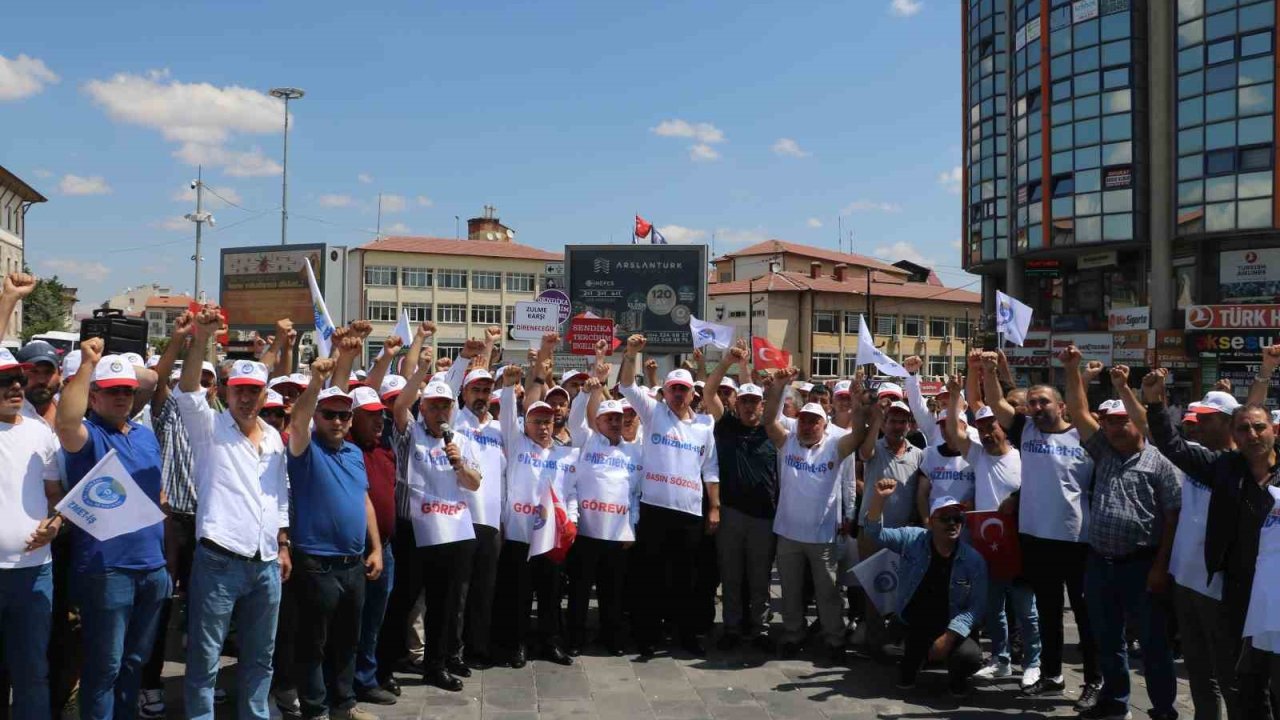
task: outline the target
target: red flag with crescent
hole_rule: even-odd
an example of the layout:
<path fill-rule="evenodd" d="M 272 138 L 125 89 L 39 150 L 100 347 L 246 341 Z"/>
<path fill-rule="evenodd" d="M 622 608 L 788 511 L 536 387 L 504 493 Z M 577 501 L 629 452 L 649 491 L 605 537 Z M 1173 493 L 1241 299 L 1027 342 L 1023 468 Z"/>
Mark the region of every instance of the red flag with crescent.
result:
<path fill-rule="evenodd" d="M 781 350 L 772 345 L 767 339 L 756 335 L 752 340 L 752 348 L 754 365 L 758 368 L 770 368 L 785 369 L 791 365 L 791 354 L 785 350 Z"/>
<path fill-rule="evenodd" d="M 635 217 L 635 229 L 634 233 L 637 237 L 644 238 L 648 236 L 652 228 L 652 224 L 637 214 Z"/>
<path fill-rule="evenodd" d="M 998 511 L 968 512 L 966 518 L 970 536 L 970 543 L 986 560 L 990 577 L 1000 580 L 1012 580 L 1021 574 L 1021 556 L 1018 536 L 1016 515 L 1010 514 L 1003 514 Z"/>

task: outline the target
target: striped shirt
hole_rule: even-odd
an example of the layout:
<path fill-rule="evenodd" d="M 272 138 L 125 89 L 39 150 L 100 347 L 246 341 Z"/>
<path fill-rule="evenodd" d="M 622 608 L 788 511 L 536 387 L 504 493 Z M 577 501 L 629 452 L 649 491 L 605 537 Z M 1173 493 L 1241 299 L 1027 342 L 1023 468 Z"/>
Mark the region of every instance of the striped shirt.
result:
<path fill-rule="evenodd" d="M 193 475 L 194 458 L 186 428 L 179 415 L 175 394 L 170 394 L 154 424 L 161 451 L 162 486 L 167 496 L 170 508 L 173 512 L 191 515 L 196 512 L 196 494 Z"/>
<path fill-rule="evenodd" d="M 1101 555 L 1111 558 L 1122 557 L 1143 549 L 1153 549 L 1159 546 L 1166 515 L 1181 508 L 1181 491 L 1177 469 L 1150 443 L 1145 443 L 1139 452 L 1126 456 L 1114 451 L 1100 430 L 1083 443 L 1084 448 L 1095 460 L 1095 472 L 1091 496 L 1091 521 L 1088 538 L 1089 545 Z"/>

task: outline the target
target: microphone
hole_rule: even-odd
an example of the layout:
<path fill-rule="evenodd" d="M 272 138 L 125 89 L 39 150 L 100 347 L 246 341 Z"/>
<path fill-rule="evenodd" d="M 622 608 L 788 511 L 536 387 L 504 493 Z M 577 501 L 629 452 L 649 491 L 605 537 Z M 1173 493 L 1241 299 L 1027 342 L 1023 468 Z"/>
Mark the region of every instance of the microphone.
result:
<path fill-rule="evenodd" d="M 445 422 L 446 423 L 441 423 L 440 428 L 441 434 L 444 444 L 448 445 L 452 443 L 454 436 L 454 431 L 449 423 Z"/>

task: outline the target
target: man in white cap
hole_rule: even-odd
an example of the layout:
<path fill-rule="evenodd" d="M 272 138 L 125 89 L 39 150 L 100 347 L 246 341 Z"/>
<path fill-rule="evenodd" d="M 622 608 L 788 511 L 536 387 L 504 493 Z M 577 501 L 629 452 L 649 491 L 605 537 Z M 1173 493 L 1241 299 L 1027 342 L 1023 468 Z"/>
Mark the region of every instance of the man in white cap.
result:
<path fill-rule="evenodd" d="M 779 421 L 784 389 L 799 372 L 794 368 L 774 371 L 765 406 L 766 430 L 780 457 L 778 506 L 773 528 L 778 537 L 777 562 L 782 585 L 784 631 L 780 646 L 783 657 L 795 657 L 805 637 L 804 592 L 806 576 L 811 578 L 825 642 L 832 664 L 838 665 L 844 662 L 844 628 L 841 593 L 836 581 L 837 555 L 837 535 L 842 530 L 839 469 L 842 462 L 855 450 L 858 439 L 852 432 L 835 437 L 827 433 L 827 413 L 819 403 L 810 402 L 801 407 L 792 431 Z"/>
<path fill-rule="evenodd" d="M 943 435 L 941 442 L 925 449 L 917 477 L 916 501 L 920 517 L 928 517 L 932 502 L 941 497 L 952 497 L 972 508 L 974 495 L 974 471 L 963 454 L 950 446 Z M 960 430 L 969 440 L 973 440 L 977 434 L 969 427 L 964 412 L 955 417 Z M 942 408 L 935 423 L 941 429 L 951 416 L 948 409 Z"/>
<path fill-rule="evenodd" d="M 385 653 L 380 640 L 379 661 L 396 662 L 399 658 L 389 650 L 402 648 L 408 613 L 420 587 L 426 591 L 424 615 L 425 638 L 423 675 L 425 682 L 453 693 L 461 690 L 469 671 L 461 661 L 461 628 L 476 541 L 465 490 L 476 491 L 483 483 L 470 436 L 455 433 L 448 423 L 454 414 L 455 392 L 446 382 L 428 382 L 419 397 L 419 389 L 430 372 L 431 362 L 420 362 L 393 405 L 394 445 L 398 464 L 397 504 L 408 513 L 398 511 L 399 516 L 410 521 L 401 531 L 414 539 L 415 555 L 401 559 L 400 568 L 417 565 L 417 573 L 405 573 L 405 589 L 413 589 L 409 604 L 398 600 L 383 640 L 389 644 Z M 418 420 L 413 419 L 412 407 L 418 401 Z M 461 360 L 458 367 L 466 367 L 466 360 Z"/>
<path fill-rule="evenodd" d="M 577 396 L 582 389 L 585 383 L 589 378 L 589 374 L 585 371 L 581 369 L 567 369 L 561 374 L 560 385 L 567 392 L 570 401 Z"/>
<path fill-rule="evenodd" d="M 349 720 L 372 720 L 373 716 L 357 706 L 354 685 L 355 658 L 367 580 L 376 580 L 382 572 L 382 553 L 375 511 L 368 493 L 368 482 L 361 450 L 345 440 L 352 424 L 352 397 L 337 386 L 321 389 L 336 367 L 333 358 L 322 358 L 311 363 L 311 382 L 295 404 L 291 414 L 287 463 L 294 514 L 290 530 L 298 622 L 294 674 L 303 718 L 340 717 Z"/>
<path fill-rule="evenodd" d="M 83 717 L 106 718 L 116 713 L 126 716 L 136 712 L 143 659 L 149 657 L 163 603 L 170 596 L 171 584 L 164 557 L 164 523 L 159 523 L 103 541 L 73 526 L 73 562 L 84 645 L 80 698 Z M 130 419 L 138 384 L 136 367 L 117 355 L 102 356 L 103 339 L 93 337 L 81 343 L 82 365 L 60 395 L 55 426 L 66 455 L 67 485 L 73 488 L 111 449 L 150 501 L 160 505 L 162 488 L 160 448 L 154 432 Z"/>
<path fill-rule="evenodd" d="M 694 560 L 702 533 L 713 534 L 720 524 L 719 472 L 712 424 L 700 422 L 690 406 L 693 380 L 687 369 L 671 370 L 664 383 L 661 403 L 634 386 L 636 357 L 647 341 L 639 333 L 628 338 L 619 377 L 623 394 L 637 411 L 644 428 L 645 440 L 642 458 L 643 476 L 641 482 L 642 507 L 638 529 L 636 551 L 646 596 L 635 624 L 635 633 L 642 657 L 652 655 L 660 636 L 661 617 L 673 618 L 678 626 L 680 646 L 697 657 L 705 653 L 697 637 L 693 603 L 694 587 Z M 703 492 L 709 500 L 707 518 L 703 518 Z"/>
<path fill-rule="evenodd" d="M 557 504 L 563 506 L 569 522 L 577 520 L 577 501 L 570 478 L 579 462 L 579 450 L 559 445 L 553 441 L 555 412 L 546 402 L 534 401 L 525 408 L 523 429 L 519 424 L 514 389 L 520 377 L 520 367 L 507 366 L 502 379 L 504 388 L 499 417 L 508 461 L 503 515 L 504 543 L 501 554 L 499 576 L 507 585 L 495 610 L 495 624 L 511 641 L 509 662 L 512 667 L 523 667 L 526 662 L 526 643 L 531 640 L 530 625 L 533 597 L 537 597 L 537 645 L 543 658 L 557 664 L 570 665 L 574 661 L 562 649 L 560 633 L 561 601 L 560 567 L 546 552 L 530 557 L 534 529 L 556 519 L 542 515 L 541 500 L 549 487 Z M 526 399 L 532 395 L 526 387 Z"/>
<path fill-rule="evenodd" d="M 187 430 L 195 461 L 194 479 L 199 501 L 196 510 L 196 543 L 188 597 L 189 631 L 184 697 L 187 718 L 213 719 L 214 688 L 221 650 L 234 613 L 237 619 L 238 654 L 238 715 L 265 720 L 268 716 L 268 696 L 282 582 L 291 572 L 288 533 L 289 520 L 285 449 L 279 433 L 257 416 L 266 395 L 267 367 L 255 361 L 237 360 L 230 365 L 227 383 L 227 408 L 215 413 L 201 384 L 202 359 L 222 320 L 217 307 L 207 306 L 195 316 L 195 326 L 176 393 L 180 416 Z"/>

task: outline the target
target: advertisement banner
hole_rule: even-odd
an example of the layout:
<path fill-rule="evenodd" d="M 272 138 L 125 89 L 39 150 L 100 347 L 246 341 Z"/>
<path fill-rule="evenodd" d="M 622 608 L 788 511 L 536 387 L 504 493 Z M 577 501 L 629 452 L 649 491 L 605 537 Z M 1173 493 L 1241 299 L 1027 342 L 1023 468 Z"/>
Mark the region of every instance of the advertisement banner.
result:
<path fill-rule="evenodd" d="M 1010 366 L 1020 368 L 1049 368 L 1051 359 L 1050 333 L 1045 331 L 1033 331 L 1028 333 L 1027 337 L 1022 347 L 1005 347 L 1004 351 Z"/>
<path fill-rule="evenodd" d="M 1186 330 L 1262 330 L 1280 327 L 1280 304 L 1253 305 L 1233 304 L 1231 305 L 1193 305 L 1187 308 L 1185 326 Z"/>
<path fill-rule="evenodd" d="M 658 353 L 690 352 L 692 348 L 689 320 L 691 316 L 704 317 L 707 274 L 707 249 L 705 245 L 634 246 L 630 245 L 567 245 L 566 250 L 567 281 L 573 316 L 586 312 L 615 321 L 616 337 L 623 338 L 637 332 L 646 335 L 649 350 Z"/>
<path fill-rule="evenodd" d="M 1223 300 L 1251 302 L 1274 302 L 1280 299 L 1280 249 L 1261 249 L 1261 250 L 1227 251 L 1219 252 L 1220 278 L 1220 293 Z"/>
<path fill-rule="evenodd" d="M 570 322 L 568 332 L 568 340 L 570 352 L 576 355 L 594 355 L 597 342 L 601 340 L 611 343 L 614 338 L 614 321 L 606 318 L 573 317 Z"/>
<path fill-rule="evenodd" d="M 1113 333 L 1113 346 L 1112 357 L 1114 362 L 1149 367 L 1153 366 L 1155 341 L 1155 332 L 1150 330 L 1132 330 Z"/>
<path fill-rule="evenodd" d="M 1053 352 L 1054 358 L 1053 367 L 1062 367 L 1061 363 L 1056 358 L 1058 353 L 1067 347 L 1074 344 L 1082 354 L 1082 364 L 1087 362 L 1096 360 L 1102 362 L 1104 366 L 1111 366 L 1113 362 L 1113 339 L 1111 333 L 1054 333 L 1052 337 Z"/>
<path fill-rule="evenodd" d="M 1134 308 L 1113 308 L 1108 315 L 1108 330 L 1115 332 L 1150 329 L 1150 307 L 1136 307 Z"/>
<path fill-rule="evenodd" d="M 510 333 L 511 337 L 518 340 L 529 340 L 536 344 L 540 341 L 544 333 L 558 331 L 560 325 L 559 314 L 559 306 L 553 303 L 530 301 L 519 301 L 514 304 L 515 310 L 514 322 Z"/>
<path fill-rule="evenodd" d="M 299 329 L 311 327 L 314 316 L 312 298 L 304 268 L 304 261 L 309 259 L 317 275 L 317 282 L 324 288 L 324 244 L 273 246 L 223 249 L 221 254 L 220 303 L 237 326 L 273 326 L 278 319 L 288 317 Z"/>
<path fill-rule="evenodd" d="M 1186 341 L 1187 335 L 1183 330 L 1157 330 L 1155 339 L 1157 366 L 1173 369 L 1190 369 L 1199 367 L 1199 363 L 1194 352 L 1189 354 Z"/>
<path fill-rule="evenodd" d="M 1192 333 L 1186 333 L 1187 351 L 1194 356 L 1212 356 L 1223 362 L 1260 362 L 1262 349 L 1280 341 L 1280 326 L 1274 329 L 1259 331 L 1216 331 Z"/>

